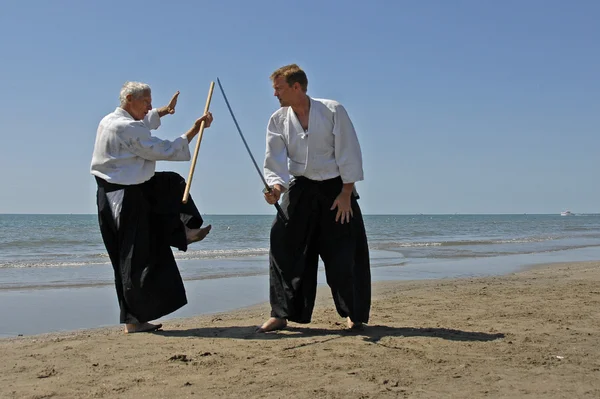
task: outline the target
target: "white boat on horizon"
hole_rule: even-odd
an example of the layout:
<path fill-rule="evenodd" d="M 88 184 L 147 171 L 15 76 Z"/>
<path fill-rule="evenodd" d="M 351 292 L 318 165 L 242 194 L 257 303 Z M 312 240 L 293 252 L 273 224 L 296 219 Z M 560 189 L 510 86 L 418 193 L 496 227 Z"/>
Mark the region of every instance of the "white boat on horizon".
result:
<path fill-rule="evenodd" d="M 561 212 L 561 214 L 559 215 L 564 216 L 571 216 L 574 214 L 568 210 L 565 211 Z"/>

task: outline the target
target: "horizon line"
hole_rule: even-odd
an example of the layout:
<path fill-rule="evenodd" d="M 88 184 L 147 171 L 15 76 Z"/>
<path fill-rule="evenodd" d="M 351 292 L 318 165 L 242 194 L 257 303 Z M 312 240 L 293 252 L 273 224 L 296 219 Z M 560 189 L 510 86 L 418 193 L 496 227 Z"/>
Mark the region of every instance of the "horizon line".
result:
<path fill-rule="evenodd" d="M 506 212 L 496 213 L 464 213 L 460 212 L 452 213 L 363 213 L 363 216 L 450 216 L 461 215 L 465 216 L 476 215 L 550 215 L 559 215 L 563 211 L 555 213 L 532 213 L 528 212 L 518 213 L 510 213 Z M 49 215 L 47 216 L 54 215 L 58 216 L 63 215 L 92 216 L 97 216 L 97 213 L 0 213 L 0 215 L 36 215 L 40 216 Z M 275 214 L 253 213 L 201 213 L 202 216 L 275 216 Z M 574 215 L 599 215 L 600 212 L 575 212 Z"/>

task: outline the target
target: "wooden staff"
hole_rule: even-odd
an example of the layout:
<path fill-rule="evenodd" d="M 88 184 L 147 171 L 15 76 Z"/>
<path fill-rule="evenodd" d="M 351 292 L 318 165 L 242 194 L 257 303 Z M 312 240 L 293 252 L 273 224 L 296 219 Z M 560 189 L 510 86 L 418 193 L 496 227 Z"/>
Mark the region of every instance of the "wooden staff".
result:
<path fill-rule="evenodd" d="M 200 127 L 197 141 L 188 177 L 182 201 L 183 204 L 187 203 L 188 199 L 194 172 L 197 159 L 198 156 L 202 138 L 205 125 L 205 121 L 202 121 Z M 204 116 L 208 113 L 211 101 L 213 91 L 215 83 L 211 81 L 204 111 Z"/>

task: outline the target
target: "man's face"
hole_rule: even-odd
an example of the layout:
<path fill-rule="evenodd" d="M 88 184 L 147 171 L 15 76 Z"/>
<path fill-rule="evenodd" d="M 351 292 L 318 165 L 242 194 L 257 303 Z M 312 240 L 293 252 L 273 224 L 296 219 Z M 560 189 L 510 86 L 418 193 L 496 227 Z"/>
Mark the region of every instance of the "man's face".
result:
<path fill-rule="evenodd" d="M 152 100 L 151 93 L 147 93 L 137 98 L 132 97 L 134 96 L 128 96 L 129 110 L 132 117 L 136 120 L 142 120 L 146 115 L 152 108 Z"/>
<path fill-rule="evenodd" d="M 295 86 L 299 86 L 299 84 L 295 83 L 294 86 L 291 86 L 287 83 L 284 77 L 278 77 L 273 80 L 274 97 L 275 96 L 277 97 L 282 107 L 290 106 L 293 100 L 297 94 L 297 89 Z"/>

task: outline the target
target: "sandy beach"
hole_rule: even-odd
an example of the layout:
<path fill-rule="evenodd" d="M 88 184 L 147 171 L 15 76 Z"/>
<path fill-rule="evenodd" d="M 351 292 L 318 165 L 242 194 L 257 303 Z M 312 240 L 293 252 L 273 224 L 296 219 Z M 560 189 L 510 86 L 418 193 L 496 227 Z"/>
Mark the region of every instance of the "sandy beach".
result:
<path fill-rule="evenodd" d="M 370 325 L 360 332 L 347 331 L 343 320 L 336 315 L 328 290 L 321 290 L 312 323 L 308 325 L 291 324 L 286 331 L 257 335 L 254 330 L 268 315 L 267 304 L 233 312 L 165 322 L 164 331 L 158 333 L 125 335 L 118 327 L 14 338 L 0 339 L 0 398 L 195 398 L 199 397 L 294 398 L 362 398 L 413 397 L 417 398 L 516 397 L 557 398 L 600 397 L 600 262 L 545 265 L 510 275 L 482 278 L 375 283 Z"/>

